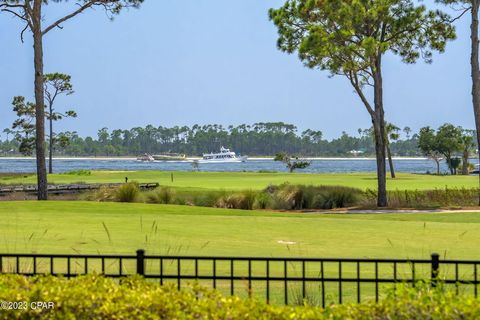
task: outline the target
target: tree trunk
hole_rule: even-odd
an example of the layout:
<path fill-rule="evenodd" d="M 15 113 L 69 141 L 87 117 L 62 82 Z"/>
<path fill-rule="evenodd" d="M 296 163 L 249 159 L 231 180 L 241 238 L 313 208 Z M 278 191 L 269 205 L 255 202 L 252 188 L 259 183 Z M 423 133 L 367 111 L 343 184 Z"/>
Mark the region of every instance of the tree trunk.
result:
<path fill-rule="evenodd" d="M 372 116 L 372 120 L 375 137 L 375 144 L 377 168 L 377 183 L 378 187 L 377 202 L 378 207 L 387 207 L 386 176 L 386 164 L 385 131 L 385 127 L 383 103 L 383 83 L 381 69 L 381 55 L 378 55 L 375 67 L 374 78 L 374 102 L 375 108 L 374 113 Z"/>
<path fill-rule="evenodd" d="M 435 159 L 436 164 L 437 168 L 437 175 L 440 175 L 440 161 L 437 159 Z"/>
<path fill-rule="evenodd" d="M 472 17 L 471 26 L 471 66 L 472 88 L 472 98 L 474 113 L 476 127 L 478 152 L 478 158 L 480 164 L 480 77 L 479 54 L 479 37 L 478 33 L 479 23 L 478 15 L 479 7 L 479 0 L 472 0 L 472 6 L 471 13 Z M 479 206 L 480 204 L 480 193 L 479 195 Z M 480 173 L 479 175 L 479 185 L 480 183 Z"/>
<path fill-rule="evenodd" d="M 446 161 L 451 175 L 454 175 L 454 169 L 452 165 L 452 162 L 451 158 L 452 160 L 451 156 L 447 155 L 446 157 Z"/>
<path fill-rule="evenodd" d="M 391 178 L 396 178 L 394 169 L 393 162 L 392 158 L 391 151 L 389 143 L 386 143 L 387 154 L 389 163 L 389 167 L 391 176 Z"/>
<path fill-rule="evenodd" d="M 50 132 L 49 139 L 49 173 L 52 174 L 53 172 L 53 125 L 52 112 L 53 110 L 51 102 L 49 105 L 49 112 L 50 116 L 49 123 L 49 134 Z"/>
<path fill-rule="evenodd" d="M 47 175 L 45 159 L 45 126 L 44 93 L 43 57 L 43 43 L 41 25 L 42 14 L 41 14 L 42 0 L 35 0 L 33 7 L 33 25 L 34 57 L 35 81 L 34 80 L 35 92 L 36 126 L 36 154 L 37 174 L 38 200 L 48 200 L 48 192 Z"/>
<path fill-rule="evenodd" d="M 468 175 L 469 173 L 468 167 L 469 165 L 468 158 L 469 160 L 469 153 L 467 149 L 463 154 L 462 169 L 462 175 Z"/>

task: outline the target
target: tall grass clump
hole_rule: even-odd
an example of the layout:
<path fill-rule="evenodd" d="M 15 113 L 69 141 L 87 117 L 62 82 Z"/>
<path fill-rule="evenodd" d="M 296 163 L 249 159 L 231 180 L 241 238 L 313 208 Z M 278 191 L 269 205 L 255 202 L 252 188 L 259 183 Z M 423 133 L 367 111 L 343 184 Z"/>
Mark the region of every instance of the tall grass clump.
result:
<path fill-rule="evenodd" d="M 361 193 L 358 189 L 336 186 L 331 187 L 325 188 L 315 195 L 312 204 L 312 208 L 321 209 L 327 209 L 344 208 L 356 205 L 357 204 L 361 194 Z"/>
<path fill-rule="evenodd" d="M 260 192 L 256 194 L 255 197 L 253 204 L 253 209 L 266 209 L 271 208 L 273 199 L 272 198 L 271 194 L 270 194 L 266 192 Z"/>
<path fill-rule="evenodd" d="M 237 192 L 224 195 L 218 198 L 216 202 L 215 207 L 224 208 L 237 209 L 248 210 L 252 210 L 254 204 L 256 193 L 250 190 L 245 191 Z"/>
<path fill-rule="evenodd" d="M 388 192 L 388 201 L 389 207 L 396 208 L 425 208 L 454 207 L 456 208 L 461 207 L 478 206 L 479 189 L 475 188 L 450 188 L 446 187 L 430 190 L 396 190 Z M 365 193 L 365 205 L 371 206 L 375 206 L 376 200 L 374 196 L 376 191 L 368 189 Z"/>
<path fill-rule="evenodd" d="M 140 196 L 140 190 L 138 184 L 134 182 L 130 182 L 120 186 L 117 190 L 116 188 L 115 197 L 116 201 L 121 202 L 134 202 L 138 200 Z"/>
<path fill-rule="evenodd" d="M 171 204 L 175 203 L 176 197 L 176 191 L 171 188 L 167 187 L 163 187 L 161 186 L 150 192 L 146 193 L 145 198 L 147 203 L 162 204 Z"/>
<path fill-rule="evenodd" d="M 276 187 L 270 186 L 263 192 L 270 194 L 272 198 L 272 204 L 266 208 L 285 210 L 320 209 L 328 209 L 349 207 L 359 204 L 363 194 L 361 190 L 352 188 L 337 186 L 309 186 L 284 184 Z"/>
<path fill-rule="evenodd" d="M 208 207 L 215 207 L 219 198 L 224 197 L 227 193 L 226 191 L 222 190 L 210 190 L 203 192 L 199 193 L 195 193 L 187 202 L 188 203 L 195 206 Z"/>
<path fill-rule="evenodd" d="M 272 194 L 273 201 L 272 202 L 272 209 L 287 210 L 302 209 L 303 199 L 303 188 L 297 185 L 283 184 L 275 188 L 269 187 L 268 189 Z"/>
<path fill-rule="evenodd" d="M 85 193 L 80 196 L 80 200 L 90 201 L 109 202 L 117 201 L 116 198 L 116 193 L 115 195 L 116 190 L 117 189 L 103 186 L 98 189 L 94 191 L 90 191 Z"/>

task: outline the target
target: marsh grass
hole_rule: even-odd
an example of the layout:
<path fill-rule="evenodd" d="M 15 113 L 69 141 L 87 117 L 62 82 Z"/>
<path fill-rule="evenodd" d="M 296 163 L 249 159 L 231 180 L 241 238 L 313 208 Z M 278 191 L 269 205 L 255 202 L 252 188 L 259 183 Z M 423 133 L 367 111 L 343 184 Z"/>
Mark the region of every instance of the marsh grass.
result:
<path fill-rule="evenodd" d="M 175 190 L 169 187 L 167 187 L 161 186 L 154 190 L 149 192 L 145 193 L 145 199 L 147 203 L 160 204 L 175 204 L 176 202 L 176 194 Z"/>
<path fill-rule="evenodd" d="M 141 191 L 135 181 L 116 188 L 101 187 L 100 189 L 82 195 L 79 199 L 91 201 L 141 202 L 155 204 L 171 204 L 249 210 L 255 209 L 270 210 L 312 210 L 346 208 L 376 208 L 377 191 L 373 189 L 364 190 L 342 186 L 317 185 L 297 185 L 286 183 L 279 185 L 271 185 L 261 191 L 248 189 L 240 191 L 207 189 L 177 189 L 163 185 L 152 191 Z M 420 209 L 433 208 L 452 208 L 473 207 L 478 205 L 480 190 L 476 188 L 452 188 L 446 187 L 429 190 L 398 190 L 388 191 L 389 208 L 416 208 Z"/>
<path fill-rule="evenodd" d="M 324 209 L 328 209 L 343 208 L 353 206 L 358 204 L 362 194 L 360 190 L 351 188 L 341 187 L 329 187 L 322 190 L 313 196 L 314 197 L 312 203 L 311 207 L 315 208 Z"/>
<path fill-rule="evenodd" d="M 137 182 L 130 182 L 118 187 L 118 188 L 115 193 L 115 197 L 118 202 L 134 202 L 138 200 L 140 196 L 140 189 Z"/>
<path fill-rule="evenodd" d="M 91 201 L 107 202 L 111 202 L 116 201 L 115 194 L 116 189 L 109 187 L 103 186 L 99 188 L 99 189 L 81 194 L 79 197 L 80 200 Z"/>
<path fill-rule="evenodd" d="M 401 190 L 389 191 L 388 194 L 389 207 L 398 208 L 441 208 L 439 207 L 454 208 L 469 207 L 478 206 L 480 191 L 478 188 L 450 188 L 447 187 L 430 190 Z M 376 201 L 376 190 L 368 190 L 364 192 L 363 204 L 369 206 L 374 206 Z"/>
<path fill-rule="evenodd" d="M 187 199 L 187 203 L 193 205 L 193 206 L 210 207 L 214 207 L 217 202 L 219 198 L 224 197 L 228 194 L 230 193 L 224 190 L 206 190 L 205 192 L 197 193 L 193 194 L 193 196 L 183 196 Z"/>
<path fill-rule="evenodd" d="M 256 192 L 249 190 L 244 191 L 226 194 L 217 199 L 216 204 L 215 202 L 215 207 L 222 208 L 236 209 L 251 210 L 254 208 L 253 207 L 256 195 Z"/>
<path fill-rule="evenodd" d="M 260 192 L 256 194 L 255 197 L 253 205 L 253 209 L 266 209 L 271 208 L 272 202 L 273 200 L 271 194 L 270 194 L 266 192 Z"/>

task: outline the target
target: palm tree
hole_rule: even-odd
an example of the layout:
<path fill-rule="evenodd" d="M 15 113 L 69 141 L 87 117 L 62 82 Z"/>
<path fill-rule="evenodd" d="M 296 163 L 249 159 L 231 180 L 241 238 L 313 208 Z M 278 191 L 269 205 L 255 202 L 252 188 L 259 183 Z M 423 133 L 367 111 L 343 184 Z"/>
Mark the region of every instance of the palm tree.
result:
<path fill-rule="evenodd" d="M 386 134 L 385 142 L 387 154 L 388 159 L 390 168 L 391 178 L 396 178 L 393 163 L 390 146 L 391 141 L 393 141 L 398 140 L 400 136 L 399 134 L 400 128 L 399 128 L 391 123 L 386 122 L 385 127 L 385 136 Z"/>
<path fill-rule="evenodd" d="M 9 135 L 13 133 L 14 132 L 10 129 L 9 128 L 5 128 L 3 131 L 4 134 L 5 132 L 6 136 L 6 141 L 8 144 L 9 140 Z"/>

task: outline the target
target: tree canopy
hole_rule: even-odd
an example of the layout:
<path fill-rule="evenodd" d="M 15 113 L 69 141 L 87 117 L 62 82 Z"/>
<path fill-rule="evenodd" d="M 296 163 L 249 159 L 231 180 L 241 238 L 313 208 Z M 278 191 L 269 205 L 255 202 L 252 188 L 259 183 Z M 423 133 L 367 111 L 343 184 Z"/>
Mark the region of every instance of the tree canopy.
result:
<path fill-rule="evenodd" d="M 455 32 L 447 14 L 437 11 L 427 11 L 425 6 L 417 6 L 408 0 L 348 0 L 344 1 L 328 0 L 289 0 L 279 9 L 270 9 L 270 17 L 278 28 L 279 37 L 277 43 L 280 50 L 290 53 L 296 52 L 307 67 L 330 71 L 331 75 L 343 75 L 347 77 L 361 98 L 370 114 L 375 110 L 361 89 L 366 85 L 373 86 L 374 70 L 379 58 L 388 51 L 400 56 L 405 63 L 415 63 L 420 57 L 427 62 L 432 62 L 432 50 L 443 52 L 447 41 L 455 38 Z"/>

